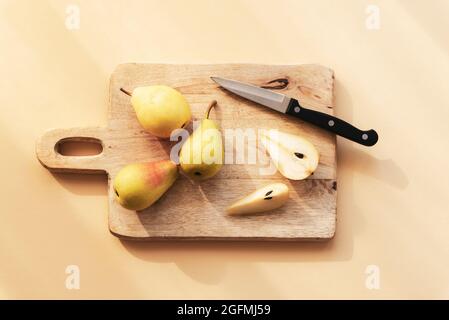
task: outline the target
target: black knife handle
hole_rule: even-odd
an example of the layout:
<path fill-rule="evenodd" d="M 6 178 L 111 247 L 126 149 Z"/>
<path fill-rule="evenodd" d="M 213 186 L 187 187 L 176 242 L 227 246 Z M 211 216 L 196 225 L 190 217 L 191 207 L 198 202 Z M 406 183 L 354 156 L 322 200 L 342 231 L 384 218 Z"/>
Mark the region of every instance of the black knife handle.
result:
<path fill-rule="evenodd" d="M 353 141 L 366 146 L 372 146 L 376 144 L 378 140 L 378 133 L 373 129 L 366 131 L 361 130 L 342 120 L 327 114 L 302 107 L 297 100 L 291 99 L 286 113 L 306 121 L 326 130 Z"/>

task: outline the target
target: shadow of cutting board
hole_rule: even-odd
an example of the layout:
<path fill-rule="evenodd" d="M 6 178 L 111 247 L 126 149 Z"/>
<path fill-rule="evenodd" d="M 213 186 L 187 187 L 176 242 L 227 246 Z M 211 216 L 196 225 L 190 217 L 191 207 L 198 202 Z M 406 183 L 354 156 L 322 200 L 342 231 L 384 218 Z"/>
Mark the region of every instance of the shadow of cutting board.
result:
<path fill-rule="evenodd" d="M 270 240 L 274 241 L 303 240 L 324 240 L 332 238 L 335 232 L 336 218 L 336 139 L 334 135 L 311 125 L 240 98 L 219 88 L 209 77 L 214 75 L 259 85 L 298 98 L 305 107 L 332 114 L 334 105 L 333 98 L 333 70 L 317 65 L 280 66 L 243 64 L 193 65 L 125 64 L 118 66 L 112 75 L 110 85 L 110 104 L 107 127 L 93 127 L 50 130 L 37 143 L 37 156 L 41 163 L 51 171 L 81 173 L 108 173 L 109 228 L 112 233 L 121 238 L 140 240 Z M 314 175 L 303 181 L 289 181 L 278 173 L 267 175 L 261 174 L 269 165 L 268 157 L 253 164 L 226 164 L 216 177 L 196 185 L 182 175 L 161 199 L 148 209 L 140 212 L 126 210 L 115 201 L 112 182 L 119 169 L 130 163 L 157 160 L 169 158 L 171 147 L 177 143 L 159 139 L 143 131 L 130 104 L 130 98 L 119 90 L 122 86 L 131 92 L 137 86 L 164 84 L 178 89 L 190 103 L 194 119 L 201 119 L 209 102 L 214 99 L 218 101 L 218 105 L 211 113 L 211 118 L 219 123 L 223 131 L 227 129 L 278 129 L 285 132 L 303 135 L 315 145 L 320 153 L 320 164 Z M 286 205 L 272 213 L 243 217 L 227 217 L 223 211 L 230 203 L 267 184 L 278 181 L 286 183 L 290 189 L 290 198 Z M 103 145 L 103 152 L 93 156 L 64 156 L 58 153 L 58 144 L 64 141 L 97 141 Z M 224 134 L 227 145 L 226 152 L 232 156 L 237 144 Z M 246 146 L 251 145 L 248 141 L 254 142 L 255 137 L 248 133 Z M 242 154 L 247 160 L 248 154 Z"/>

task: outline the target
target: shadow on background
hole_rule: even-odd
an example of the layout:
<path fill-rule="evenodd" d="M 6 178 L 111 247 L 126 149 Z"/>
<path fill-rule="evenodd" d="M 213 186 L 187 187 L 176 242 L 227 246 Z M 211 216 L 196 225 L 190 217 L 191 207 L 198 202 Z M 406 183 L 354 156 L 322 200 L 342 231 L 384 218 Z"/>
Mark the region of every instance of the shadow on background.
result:
<path fill-rule="evenodd" d="M 107 174 L 83 174 L 61 173 L 51 173 L 58 183 L 65 189 L 75 194 L 82 196 L 105 196 L 105 200 L 106 202 L 107 190 L 107 180 L 108 182 Z"/>
<path fill-rule="evenodd" d="M 449 54 L 449 43 L 448 39 L 449 21 L 448 17 L 449 7 L 449 2 L 445 0 L 432 1 L 430 5 L 423 5 L 423 2 L 418 0 L 399 0 L 398 3 L 405 11 L 409 13 L 418 24 L 425 30 L 427 35 L 431 37 L 436 45 L 443 49 L 446 54 Z"/>
<path fill-rule="evenodd" d="M 33 77 L 27 78 L 14 78 L 20 73 L 11 75 L 11 80 L 17 82 L 19 87 L 28 86 L 32 90 L 22 90 L 21 94 L 24 101 L 30 101 L 32 112 L 48 112 L 48 122 L 55 125 L 65 121 L 82 108 L 81 116 L 86 115 L 85 111 L 88 106 L 92 106 L 89 110 L 88 118 L 100 117 L 108 101 L 108 92 L 105 87 L 108 76 L 102 68 L 79 41 L 76 33 L 69 30 L 65 27 L 65 22 L 54 9 L 49 1 L 44 0 L 38 1 L 15 0 L 10 2 L 1 13 L 2 19 L 5 19 L 18 36 L 27 46 L 33 50 L 33 61 L 25 61 L 33 66 Z M 53 100 L 57 97 L 52 92 L 63 92 L 64 100 Z M 92 97 L 99 97 L 98 92 L 105 92 L 104 96 L 94 102 Z M 42 77 L 46 82 L 35 82 L 35 77 Z M 52 108 L 39 108 L 43 104 L 52 106 Z M 80 118 L 80 113 L 76 118 Z"/>
<path fill-rule="evenodd" d="M 12 160 L 8 169 L 19 173 L 7 192 L 10 197 L 4 209 L 2 219 L 7 231 L 0 236 L 0 259 L 1 287 L 8 298 L 71 298 L 75 297 L 100 298 L 102 290 L 110 286 L 111 296 L 121 296 L 111 288 L 118 285 L 128 290 L 138 291 L 136 284 L 125 279 L 126 271 L 117 261 L 113 252 L 102 244 L 109 239 L 101 237 L 102 232 L 96 233 L 83 222 L 101 221 L 102 217 L 98 215 L 91 219 L 85 216 L 87 212 L 79 212 L 78 204 L 54 199 L 63 196 L 64 191 L 53 183 L 51 175 L 41 166 L 36 158 L 34 149 L 35 133 L 21 121 L 7 121 L 2 127 L 1 144 L 7 147 Z M 14 115 L 26 114 L 27 119 L 47 119 L 45 123 L 41 120 L 36 126 L 45 126 L 66 120 L 70 115 L 67 110 L 76 113 L 80 106 L 92 104 L 91 96 L 98 87 L 104 87 L 105 74 L 74 36 L 64 27 L 64 22 L 48 1 L 34 1 L 14 0 L 5 4 L 0 13 L 2 19 L 14 32 L 18 40 L 23 43 L 26 50 L 17 54 L 26 57 L 28 50 L 32 50 L 32 59 L 21 61 L 16 73 L 8 74 L 8 84 L 14 87 L 18 103 L 14 105 Z M 106 195 L 105 176 L 94 176 L 55 174 L 56 180 L 64 187 L 75 194 L 86 195 Z M 110 267 L 109 272 L 117 275 L 117 284 L 109 282 L 109 275 L 98 265 L 93 264 L 84 274 L 84 289 L 77 293 L 66 289 L 64 283 L 66 276 L 64 270 L 67 265 L 99 258 Z M 21 149 L 17 142 L 17 130 L 21 130 L 26 142 Z M 63 92 L 65 99 L 60 101 L 53 92 Z M 18 194 L 27 194 L 17 202 Z M 96 108 L 91 112 L 101 112 L 101 108 Z M 35 81 L 41 77 L 47 81 Z M 81 77 L 87 81 L 78 81 Z M 44 189 L 42 184 L 48 184 Z"/>

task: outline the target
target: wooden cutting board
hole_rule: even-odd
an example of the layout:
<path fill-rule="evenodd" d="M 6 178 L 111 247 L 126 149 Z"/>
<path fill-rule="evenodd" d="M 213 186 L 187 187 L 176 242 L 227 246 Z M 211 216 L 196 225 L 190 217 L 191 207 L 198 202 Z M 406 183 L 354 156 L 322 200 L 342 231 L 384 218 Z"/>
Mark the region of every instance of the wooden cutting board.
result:
<path fill-rule="evenodd" d="M 293 118 L 240 98 L 218 87 L 209 77 L 215 75 L 263 86 L 298 98 L 305 107 L 332 114 L 334 105 L 333 92 L 334 81 L 333 70 L 317 65 L 299 65 L 285 66 L 242 64 L 194 65 L 122 64 L 113 72 L 110 83 L 110 104 L 107 127 L 94 127 L 50 130 L 37 142 L 37 156 L 41 163 L 51 171 L 81 173 L 108 173 L 109 195 L 109 230 L 120 238 L 143 240 L 325 240 L 334 237 L 336 222 L 336 140 L 335 135 Z M 158 139 L 143 131 L 136 118 L 128 97 L 119 90 L 122 86 L 131 91 L 134 87 L 163 84 L 176 88 L 183 93 L 191 106 L 194 119 L 201 119 L 209 102 L 214 99 L 218 101 L 218 105 L 211 113 L 211 118 L 218 122 L 222 129 L 278 129 L 285 132 L 303 135 L 315 145 L 320 153 L 320 164 L 314 175 L 303 181 L 289 181 L 277 173 L 268 176 L 260 174 L 260 170 L 267 167 L 267 163 L 225 165 L 218 175 L 197 185 L 182 175 L 163 197 L 151 207 L 141 212 L 130 211 L 123 208 L 115 201 L 112 182 L 119 169 L 128 163 L 143 162 L 169 158 L 170 148 L 177 143 Z M 290 199 L 286 205 L 272 213 L 245 217 L 227 217 L 223 210 L 234 201 L 262 186 L 277 181 L 286 183 L 290 188 Z M 64 156 L 58 153 L 58 144 L 67 140 L 78 141 L 98 141 L 103 147 L 102 153 L 92 156 Z M 232 153 L 235 148 L 225 150 Z M 232 140 L 224 138 L 227 144 Z"/>

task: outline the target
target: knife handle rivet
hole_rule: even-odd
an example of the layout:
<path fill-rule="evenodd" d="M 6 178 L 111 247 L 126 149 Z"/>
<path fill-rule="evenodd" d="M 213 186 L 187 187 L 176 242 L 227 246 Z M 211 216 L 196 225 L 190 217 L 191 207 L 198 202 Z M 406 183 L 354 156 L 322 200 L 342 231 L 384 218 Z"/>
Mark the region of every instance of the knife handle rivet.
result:
<path fill-rule="evenodd" d="M 332 120 L 329 120 L 328 124 L 331 128 L 332 127 L 335 125 L 335 122 Z"/>
<path fill-rule="evenodd" d="M 301 107 L 295 107 L 294 110 L 295 113 L 299 113 L 301 109 L 299 108 Z"/>
<path fill-rule="evenodd" d="M 368 135 L 367 134 L 363 134 L 362 137 L 363 140 L 367 140 L 368 139 Z"/>

